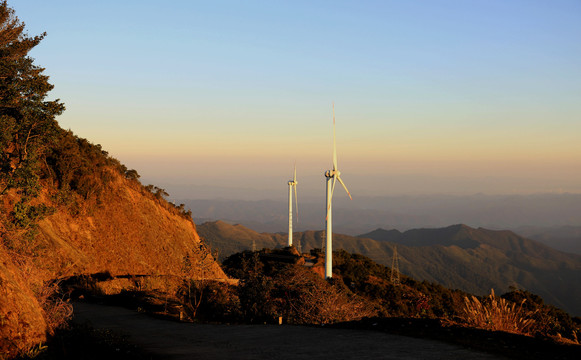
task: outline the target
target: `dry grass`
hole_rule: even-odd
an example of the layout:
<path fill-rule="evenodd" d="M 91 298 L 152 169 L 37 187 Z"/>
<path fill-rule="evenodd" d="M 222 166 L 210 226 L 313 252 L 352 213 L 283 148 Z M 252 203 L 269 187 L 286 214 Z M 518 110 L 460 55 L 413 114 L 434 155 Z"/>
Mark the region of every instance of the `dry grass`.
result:
<path fill-rule="evenodd" d="M 73 312 L 73 307 L 62 294 L 61 296 L 58 282 L 46 281 L 36 288 L 33 288 L 33 292 L 39 304 L 43 310 L 43 314 L 47 325 L 49 334 L 53 335 L 55 331 L 67 323 L 68 320 L 72 318 Z"/>
<path fill-rule="evenodd" d="M 511 333 L 527 335 L 532 335 L 536 332 L 537 322 L 534 318 L 536 311 L 527 310 L 523 307 L 525 299 L 519 304 L 505 300 L 505 299 L 495 296 L 494 290 L 491 290 L 491 294 L 481 301 L 474 296 L 464 298 L 465 302 L 463 310 L 462 318 L 468 325 L 486 330 L 497 331 L 503 331 Z"/>

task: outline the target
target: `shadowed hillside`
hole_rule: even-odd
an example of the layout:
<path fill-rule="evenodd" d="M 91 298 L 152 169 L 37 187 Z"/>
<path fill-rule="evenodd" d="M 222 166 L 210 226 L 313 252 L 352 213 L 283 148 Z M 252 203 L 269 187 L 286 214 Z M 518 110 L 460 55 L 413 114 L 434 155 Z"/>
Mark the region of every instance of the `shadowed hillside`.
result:
<path fill-rule="evenodd" d="M 510 286 L 526 289 L 539 294 L 547 301 L 575 314 L 580 314 L 581 292 L 578 280 L 581 275 L 581 256 L 561 252 L 539 243 L 519 236 L 510 231 L 498 231 L 471 228 L 464 225 L 457 225 L 442 229 L 421 229 L 404 232 L 398 241 L 394 239 L 390 231 L 377 231 L 373 234 L 363 234 L 361 238 L 372 236 L 377 240 L 385 241 L 388 237 L 397 245 L 401 257 L 410 263 L 402 263 L 402 271 L 415 277 L 439 282 L 446 286 L 457 286 L 468 291 L 480 293 L 487 288 L 506 289 Z"/>

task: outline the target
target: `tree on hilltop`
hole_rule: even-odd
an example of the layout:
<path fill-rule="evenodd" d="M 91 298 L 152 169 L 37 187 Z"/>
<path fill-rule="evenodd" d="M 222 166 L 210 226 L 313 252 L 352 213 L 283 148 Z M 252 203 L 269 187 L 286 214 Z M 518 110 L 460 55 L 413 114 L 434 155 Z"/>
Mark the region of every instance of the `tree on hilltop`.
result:
<path fill-rule="evenodd" d="M 40 157 L 54 141 L 60 129 L 55 119 L 65 108 L 60 100 L 46 101 L 47 93 L 54 88 L 48 81 L 49 77 L 43 74 L 44 68 L 37 66 L 28 54 L 45 37 L 46 33 L 31 37 L 25 31 L 25 24 L 21 22 L 4 0 L 0 4 L 0 195 L 10 188 L 15 188 L 26 197 L 35 197 L 39 189 L 39 179 Z"/>

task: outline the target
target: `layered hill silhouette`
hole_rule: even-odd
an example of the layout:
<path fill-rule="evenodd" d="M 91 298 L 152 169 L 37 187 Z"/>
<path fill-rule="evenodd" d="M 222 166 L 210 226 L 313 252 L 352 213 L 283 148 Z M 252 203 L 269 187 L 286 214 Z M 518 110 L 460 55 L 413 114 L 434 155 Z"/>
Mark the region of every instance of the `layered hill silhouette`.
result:
<path fill-rule="evenodd" d="M 439 283 L 447 287 L 483 295 L 494 289 L 498 292 L 508 291 L 511 287 L 527 290 L 539 295 L 548 302 L 577 316 L 581 314 L 581 256 L 562 252 L 509 231 L 497 231 L 480 228 L 476 229 L 465 225 L 455 225 L 444 228 L 430 229 L 415 229 L 404 232 L 380 229 L 356 237 L 334 233 L 334 248 L 364 255 L 383 265 L 391 266 L 395 246 L 399 255 L 399 266 L 401 272 L 416 279 Z M 273 244 L 283 247 L 286 243 L 286 234 L 257 233 L 240 225 L 231 225 L 221 221 L 204 223 L 198 226 L 199 233 L 214 249 L 218 249 L 223 256 L 252 247 L 252 241 L 257 249 L 264 247 L 272 248 Z M 308 231 L 293 234 L 294 244 L 304 252 L 314 248 L 323 248 L 324 235 L 323 231 Z"/>

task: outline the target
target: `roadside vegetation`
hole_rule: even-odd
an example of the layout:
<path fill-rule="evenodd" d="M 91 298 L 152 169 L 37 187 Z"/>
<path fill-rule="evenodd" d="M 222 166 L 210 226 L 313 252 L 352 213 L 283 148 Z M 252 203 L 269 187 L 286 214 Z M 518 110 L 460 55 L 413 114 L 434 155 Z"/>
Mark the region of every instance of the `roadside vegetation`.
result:
<path fill-rule="evenodd" d="M 391 279 L 391 269 L 359 254 L 351 254 L 341 250 L 334 252 L 334 278 L 327 282 L 319 275 L 304 266 L 304 258 L 293 250 L 264 250 L 257 252 L 245 252 L 233 255 L 224 261 L 224 268 L 232 276 L 241 279 L 240 294 L 247 315 L 246 320 L 258 319 L 274 321 L 278 316 L 282 316 L 292 323 L 307 323 L 312 324 L 346 322 L 368 317 L 391 318 L 429 319 L 440 321 L 443 326 L 463 326 L 551 339 L 575 344 L 581 331 L 581 319 L 571 317 L 560 309 L 544 303 L 541 298 L 526 291 L 515 289 L 499 297 L 492 292 L 489 296 L 478 297 L 462 291 L 448 289 L 440 285 L 424 281 L 420 282 L 401 274 L 400 280 L 394 283 Z M 307 317 L 302 311 L 293 312 L 293 307 L 300 307 L 305 296 L 313 296 L 308 302 L 313 308 L 307 310 L 308 314 L 318 314 L 321 309 L 334 309 L 334 315 L 325 318 Z M 313 250 L 314 263 L 322 254 Z M 314 285 L 320 287 L 317 292 L 310 290 Z M 293 253 L 297 257 L 289 263 Z"/>
<path fill-rule="evenodd" d="M 527 291 L 514 289 L 500 296 L 495 295 L 493 288 L 490 295 L 480 297 L 458 290 L 449 289 L 442 286 L 424 281 L 420 282 L 404 275 L 395 284 L 391 279 L 391 269 L 359 254 L 351 254 L 341 250 L 334 252 L 334 278 L 325 281 L 315 266 L 305 266 L 306 261 L 316 264 L 322 264 L 322 253 L 315 250 L 310 254 L 300 254 L 293 248 L 272 250 L 246 251 L 232 255 L 223 261 L 223 267 L 229 276 L 240 281 L 237 287 L 223 283 L 198 281 L 184 282 L 177 293 L 183 320 L 246 323 L 281 323 L 315 325 L 355 322 L 364 319 L 409 319 L 435 321 L 443 327 L 452 326 L 504 332 L 570 344 L 578 344 L 578 337 L 581 332 L 581 319 L 572 317 L 554 306 L 545 304 L 541 298 Z"/>
<path fill-rule="evenodd" d="M 316 268 L 322 257 L 322 253 L 300 254 L 293 248 L 273 250 L 247 251 L 232 255 L 224 261 L 223 267 L 231 277 L 239 280 L 238 285 L 206 280 L 170 279 L 174 285 L 164 291 L 146 289 L 147 277 L 127 279 L 132 283 L 117 294 L 107 295 L 98 284 L 119 280 L 107 273 L 96 277 L 79 277 L 60 285 L 76 301 L 93 301 L 131 308 L 154 315 L 187 322 L 243 324 L 288 324 L 366 329 L 405 335 L 432 338 L 495 353 L 517 359 L 545 359 L 548 354 L 564 354 L 562 358 L 581 352 L 577 338 L 581 330 L 580 318 L 572 318 L 560 310 L 545 304 L 537 295 L 514 289 L 500 297 L 493 293 L 480 297 L 434 284 L 419 282 L 401 274 L 398 284 L 391 281 L 391 269 L 376 263 L 361 255 L 335 251 L 336 271 L 332 280 L 324 280 Z M 70 355 L 81 349 L 76 341 L 89 347 L 96 346 L 104 357 L 110 350 L 114 359 L 115 351 L 127 352 L 127 358 L 152 357 L 131 346 L 121 334 L 108 333 L 75 324 L 58 329 L 47 344 L 29 349 L 27 359 L 37 355 L 44 359 L 67 358 L 62 355 L 71 346 Z M 304 266 L 309 262 L 316 266 Z"/>

